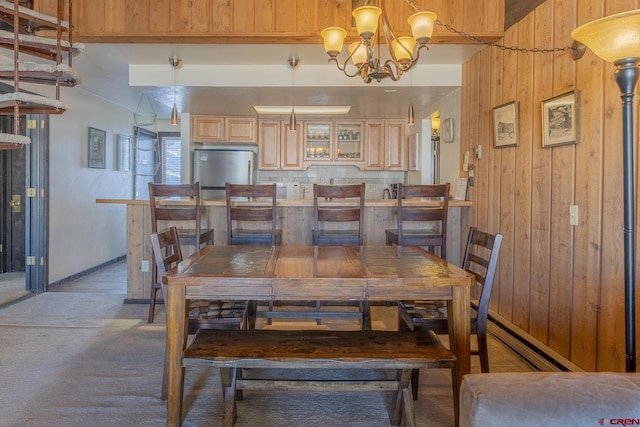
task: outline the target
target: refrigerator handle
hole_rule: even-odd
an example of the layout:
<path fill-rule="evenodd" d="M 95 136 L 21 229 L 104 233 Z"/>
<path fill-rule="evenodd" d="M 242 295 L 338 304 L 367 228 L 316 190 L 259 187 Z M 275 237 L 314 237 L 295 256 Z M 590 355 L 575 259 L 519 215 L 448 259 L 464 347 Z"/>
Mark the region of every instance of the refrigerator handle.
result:
<path fill-rule="evenodd" d="M 249 184 L 252 185 L 253 185 L 253 163 L 252 165 L 253 161 L 251 158 L 248 162 L 248 166 Z"/>

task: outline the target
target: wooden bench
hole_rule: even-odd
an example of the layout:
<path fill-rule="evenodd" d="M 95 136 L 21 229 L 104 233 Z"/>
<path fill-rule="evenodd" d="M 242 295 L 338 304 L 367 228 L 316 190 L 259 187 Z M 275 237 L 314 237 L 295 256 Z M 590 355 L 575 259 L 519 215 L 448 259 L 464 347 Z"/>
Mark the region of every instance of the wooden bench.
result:
<path fill-rule="evenodd" d="M 410 381 L 412 369 L 441 367 L 452 368 L 455 379 L 456 358 L 453 353 L 444 347 L 432 331 L 411 332 L 407 331 L 295 331 L 249 330 L 236 331 L 222 330 L 200 330 L 191 345 L 185 350 L 182 361 L 183 367 L 211 365 L 221 368 L 224 405 L 223 426 L 233 426 L 237 417 L 236 404 L 236 390 L 270 390 L 287 391 L 302 390 L 325 391 L 376 391 L 387 390 L 396 392 L 389 414 L 391 425 L 416 426 Z M 237 370 L 242 368 L 291 369 L 343 369 L 396 370 L 396 379 L 333 380 L 322 381 L 299 379 L 242 379 L 237 376 Z M 457 381 L 453 381 L 454 387 L 454 400 L 457 400 Z"/>

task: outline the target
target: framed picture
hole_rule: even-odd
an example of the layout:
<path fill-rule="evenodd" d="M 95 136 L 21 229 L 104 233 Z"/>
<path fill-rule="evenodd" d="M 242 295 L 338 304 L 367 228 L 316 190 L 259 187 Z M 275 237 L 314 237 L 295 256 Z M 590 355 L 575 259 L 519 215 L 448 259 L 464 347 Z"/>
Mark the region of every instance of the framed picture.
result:
<path fill-rule="evenodd" d="M 131 137 L 126 135 L 117 135 L 116 144 L 116 170 L 125 172 L 130 171 L 131 167 Z"/>
<path fill-rule="evenodd" d="M 494 147 L 498 148 L 514 146 L 517 146 L 519 142 L 518 127 L 518 103 L 514 101 L 493 108 L 494 142 Z"/>
<path fill-rule="evenodd" d="M 419 133 L 413 133 L 408 136 L 408 163 L 409 161 L 408 170 L 411 171 L 415 171 L 419 170 L 419 166 L 418 162 L 419 158 L 418 153 L 418 149 Z"/>
<path fill-rule="evenodd" d="M 451 118 L 447 118 L 442 121 L 442 140 L 445 142 L 453 142 L 454 138 L 453 119 Z"/>
<path fill-rule="evenodd" d="M 105 168 L 106 160 L 105 161 L 106 153 L 106 133 L 105 131 L 89 127 L 88 130 L 88 168 Z"/>
<path fill-rule="evenodd" d="M 549 147 L 568 144 L 574 144 L 577 142 L 576 133 L 576 99 L 575 92 L 573 91 L 561 95 L 542 102 L 542 147 Z"/>

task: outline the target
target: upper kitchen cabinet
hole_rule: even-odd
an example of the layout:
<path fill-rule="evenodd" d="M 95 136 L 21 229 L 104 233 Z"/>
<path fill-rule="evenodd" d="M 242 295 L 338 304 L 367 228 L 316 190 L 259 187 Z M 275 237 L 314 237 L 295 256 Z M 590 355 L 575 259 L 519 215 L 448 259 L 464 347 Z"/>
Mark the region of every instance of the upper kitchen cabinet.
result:
<path fill-rule="evenodd" d="M 256 130 L 256 119 L 249 117 L 220 117 L 205 115 L 193 115 L 191 125 L 191 141 L 194 143 L 257 143 Z"/>
<path fill-rule="evenodd" d="M 406 170 L 406 160 L 407 152 L 405 148 L 405 121 L 401 120 L 395 121 L 369 121 L 365 122 L 365 170 Z"/>
<path fill-rule="evenodd" d="M 336 122 L 334 139 L 336 148 L 335 151 L 335 160 L 339 161 L 356 162 L 361 162 L 364 158 L 362 141 L 363 133 L 363 126 L 362 122 Z"/>
<path fill-rule="evenodd" d="M 304 153 L 304 160 L 313 162 L 318 161 L 330 161 L 334 159 L 332 138 L 333 122 L 304 122 L 304 133 L 303 137 Z"/>
<path fill-rule="evenodd" d="M 303 165 L 302 159 L 303 155 L 301 136 L 302 134 L 301 130 L 289 131 L 289 122 L 272 121 L 267 120 L 263 121 L 259 121 L 259 169 L 264 170 L 301 170 Z"/>

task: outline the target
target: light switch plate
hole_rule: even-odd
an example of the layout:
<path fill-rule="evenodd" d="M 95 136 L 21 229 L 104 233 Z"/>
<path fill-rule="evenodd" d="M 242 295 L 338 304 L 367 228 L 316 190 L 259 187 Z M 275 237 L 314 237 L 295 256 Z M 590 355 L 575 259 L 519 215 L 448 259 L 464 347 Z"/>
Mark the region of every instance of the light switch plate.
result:
<path fill-rule="evenodd" d="M 577 226 L 579 221 L 578 212 L 578 206 L 576 205 L 570 205 L 570 216 L 569 221 L 571 226 Z"/>

